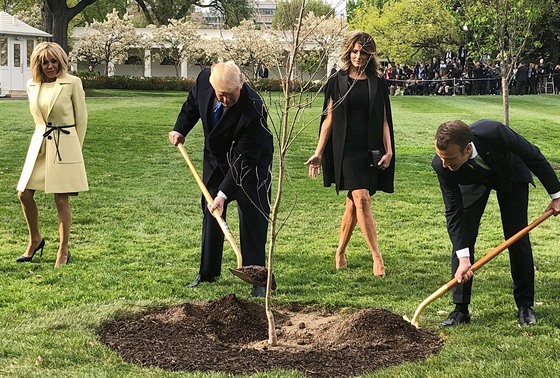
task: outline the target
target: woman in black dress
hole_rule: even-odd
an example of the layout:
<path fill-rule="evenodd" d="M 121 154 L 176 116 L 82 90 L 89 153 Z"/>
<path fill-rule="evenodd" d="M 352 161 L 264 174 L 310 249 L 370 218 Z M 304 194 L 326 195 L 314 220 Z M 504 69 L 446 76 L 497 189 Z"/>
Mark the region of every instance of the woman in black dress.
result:
<path fill-rule="evenodd" d="M 348 190 L 345 209 L 341 224 L 339 244 L 336 253 L 336 269 L 347 267 L 346 248 L 356 224 L 360 226 L 373 257 L 373 275 L 382 277 L 386 274 L 383 259 L 379 250 L 375 221 L 371 209 L 371 197 L 378 189 L 391 194 L 394 190 L 394 143 L 392 119 L 387 85 L 381 73 L 379 63 L 376 57 L 376 43 L 368 33 L 359 32 L 350 36 L 346 42 L 342 59 L 344 66 L 338 73 L 330 78 L 326 86 L 324 107 L 318 143 L 314 155 L 308 159 L 310 177 L 316 177 L 322 167 L 325 187 L 335 183 L 337 193 L 341 190 Z"/>

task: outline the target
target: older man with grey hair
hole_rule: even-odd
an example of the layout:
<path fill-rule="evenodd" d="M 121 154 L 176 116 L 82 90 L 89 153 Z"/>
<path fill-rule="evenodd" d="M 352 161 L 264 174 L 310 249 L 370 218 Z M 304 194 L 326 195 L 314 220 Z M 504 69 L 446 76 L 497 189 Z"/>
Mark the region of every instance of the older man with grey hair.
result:
<path fill-rule="evenodd" d="M 203 70 L 198 77 L 181 109 L 174 127 L 169 134 L 169 140 L 174 146 L 184 142 L 185 137 L 201 119 L 204 133 L 204 142 L 203 181 L 215 202 L 210 206 L 202 196 L 203 219 L 200 268 L 198 277 L 187 286 L 195 287 L 204 282 L 213 282 L 220 276 L 223 249 L 224 235 L 217 222 L 211 214 L 217 208 L 225 219 L 228 202 L 235 200 L 238 206 L 240 242 L 244 265 L 265 265 L 265 249 L 270 208 L 271 167 L 273 150 L 272 136 L 267 125 L 267 114 L 264 104 L 256 92 L 244 82 L 243 73 L 233 61 L 216 63 L 212 68 Z M 265 296 L 265 287 L 254 286 L 251 291 L 252 296 Z"/>

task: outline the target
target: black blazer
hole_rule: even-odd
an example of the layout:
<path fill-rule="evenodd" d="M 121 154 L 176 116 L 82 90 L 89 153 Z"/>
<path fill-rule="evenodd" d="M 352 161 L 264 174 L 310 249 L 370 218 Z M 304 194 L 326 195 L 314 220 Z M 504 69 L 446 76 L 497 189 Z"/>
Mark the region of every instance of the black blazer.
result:
<path fill-rule="evenodd" d="M 498 122 L 490 120 L 479 120 L 469 126 L 473 134 L 473 142 L 482 160 L 490 167 L 491 181 L 484 183 L 485 187 L 512 192 L 512 182 L 530 183 L 534 185 L 532 173 L 537 177 L 550 195 L 560 191 L 560 183 L 552 167 L 537 147 L 508 127 Z M 481 186 L 472 184 L 481 184 L 473 174 L 471 169 L 465 164 L 455 172 L 442 167 L 441 159 L 436 155 L 432 162 L 432 167 L 436 171 L 445 204 L 447 225 L 450 237 L 455 251 L 467 247 L 466 232 L 463 216 L 463 209 L 476 201 L 481 193 Z"/>
<path fill-rule="evenodd" d="M 248 189 L 257 190 L 256 181 L 260 182 L 269 178 L 269 169 L 272 161 L 273 147 L 272 136 L 267 125 L 267 111 L 262 101 L 255 91 L 246 84 L 242 87 L 239 100 L 225 112 L 216 126 L 212 128 L 212 110 L 215 98 L 215 92 L 209 81 L 210 69 L 205 69 L 199 75 L 180 111 L 174 129 L 184 135 L 188 134 L 197 123 L 201 119 L 204 132 L 204 148 L 203 181 L 207 184 L 214 172 L 219 169 L 224 176 L 223 180 L 218 189 L 222 191 L 229 197 L 234 197 L 239 189 L 241 184 Z"/>
<path fill-rule="evenodd" d="M 527 66 L 523 65 L 518 68 L 515 77 L 516 81 L 525 82 L 528 80 L 528 74 L 529 70 Z"/>
<path fill-rule="evenodd" d="M 339 70 L 337 74 L 329 78 L 325 91 L 325 98 L 323 108 L 323 114 L 327 107 L 329 98 L 333 100 L 332 129 L 331 135 L 327 142 L 323 155 L 323 174 L 324 186 L 329 187 L 334 182 L 338 193 L 341 181 L 342 162 L 347 126 L 348 91 L 349 87 L 347 70 Z M 394 138 L 392 116 L 386 80 L 368 73 L 369 107 L 370 118 L 368 126 L 369 134 L 368 149 L 374 149 L 383 148 L 383 128 L 384 114 L 386 114 L 389 126 L 390 138 L 392 146 L 393 156 L 388 168 L 379 172 L 377 186 L 369 189 L 370 193 L 380 190 L 389 193 L 394 192 L 395 154 Z M 324 114 L 321 118 L 321 125 L 325 117 Z"/>

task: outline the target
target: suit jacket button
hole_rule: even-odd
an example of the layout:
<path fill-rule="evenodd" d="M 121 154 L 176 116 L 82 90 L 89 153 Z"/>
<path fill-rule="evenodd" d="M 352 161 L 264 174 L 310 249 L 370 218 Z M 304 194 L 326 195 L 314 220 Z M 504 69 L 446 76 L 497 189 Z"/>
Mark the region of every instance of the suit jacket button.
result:
<path fill-rule="evenodd" d="M 52 138 L 52 136 L 48 136 L 47 139 L 51 140 Z"/>

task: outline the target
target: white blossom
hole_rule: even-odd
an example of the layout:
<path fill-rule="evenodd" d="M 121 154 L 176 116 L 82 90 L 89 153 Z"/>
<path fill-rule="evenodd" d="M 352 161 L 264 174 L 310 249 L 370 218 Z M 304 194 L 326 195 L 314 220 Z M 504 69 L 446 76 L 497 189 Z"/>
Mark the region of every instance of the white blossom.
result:
<path fill-rule="evenodd" d="M 127 51 L 130 47 L 135 46 L 139 43 L 139 39 L 136 34 L 134 26 L 128 13 L 124 14 L 122 20 L 119 16 L 117 11 L 114 8 L 112 13 L 107 14 L 105 22 L 95 21 L 87 25 L 86 32 L 78 37 L 71 53 L 71 57 L 87 63 L 89 65 L 96 66 L 102 63 L 106 64 L 106 75 L 108 70 L 109 65 L 119 64 L 124 62 L 128 56 Z"/>
<path fill-rule="evenodd" d="M 248 67 L 251 69 L 252 77 L 256 77 L 258 66 L 261 62 L 268 66 L 275 66 L 279 55 L 282 55 L 282 47 L 276 36 L 258 29 L 254 21 L 250 20 L 242 20 L 240 25 L 231 29 L 233 37 L 231 42 L 222 41 L 225 46 L 225 50 L 222 55 L 225 60 L 233 60 L 241 67 Z"/>
<path fill-rule="evenodd" d="M 177 77 L 180 73 L 180 67 L 183 62 L 189 59 L 196 62 L 199 59 L 202 52 L 200 48 L 202 44 L 202 40 L 197 32 L 197 28 L 188 18 L 183 18 L 179 20 L 170 19 L 168 25 L 164 25 L 157 27 L 150 25 L 150 28 L 153 30 L 152 35 L 148 42 L 148 48 L 157 48 L 159 52 L 153 54 L 160 59 L 167 57 L 174 60 Z"/>

